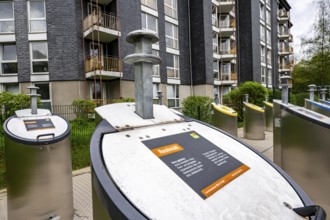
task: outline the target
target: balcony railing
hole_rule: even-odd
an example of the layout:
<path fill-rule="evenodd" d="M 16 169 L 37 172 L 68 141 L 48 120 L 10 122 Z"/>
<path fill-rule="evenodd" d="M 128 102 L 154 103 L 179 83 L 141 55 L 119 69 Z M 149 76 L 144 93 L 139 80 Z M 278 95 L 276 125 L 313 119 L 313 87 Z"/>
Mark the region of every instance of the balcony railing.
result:
<path fill-rule="evenodd" d="M 115 16 L 111 15 L 107 13 L 101 12 L 97 13 L 96 11 L 91 12 L 88 16 L 84 18 L 83 26 L 84 30 L 86 30 L 91 27 L 91 26 L 96 25 L 106 28 L 115 30 L 119 30 L 119 19 Z"/>
<path fill-rule="evenodd" d="M 284 18 L 289 19 L 290 15 L 290 13 L 288 11 L 280 10 L 278 14 L 278 15 L 280 18 Z"/>
<path fill-rule="evenodd" d="M 219 23 L 217 18 L 213 16 L 212 17 L 212 25 L 218 27 L 219 27 Z"/>
<path fill-rule="evenodd" d="M 280 29 L 279 32 L 280 35 L 290 35 L 290 30 L 288 29 Z"/>
<path fill-rule="evenodd" d="M 237 73 L 233 72 L 232 74 L 231 72 L 231 80 L 237 80 Z"/>
<path fill-rule="evenodd" d="M 228 20 L 221 20 L 220 23 L 220 28 L 235 28 L 236 26 L 236 21 L 235 19 L 232 19 Z"/>
<path fill-rule="evenodd" d="M 283 53 L 293 53 L 293 48 L 291 47 L 287 47 L 285 48 L 280 48 L 279 51 Z"/>
<path fill-rule="evenodd" d="M 280 64 L 280 69 L 291 69 L 292 65 L 290 64 Z"/>
<path fill-rule="evenodd" d="M 222 2 L 227 3 L 225 2 L 235 3 L 235 0 L 219 0 L 221 1 L 217 0 L 222 3 Z"/>
<path fill-rule="evenodd" d="M 97 56 L 92 56 L 85 59 L 85 68 L 86 72 L 90 72 L 96 70 L 100 70 L 117 72 L 121 72 L 122 70 L 122 66 L 121 61 L 119 58 L 115 57 L 110 57 L 104 56 L 99 59 L 99 57 Z"/>
<path fill-rule="evenodd" d="M 229 49 L 220 50 L 220 54 L 224 55 L 225 54 L 229 54 L 233 55 L 237 53 L 236 48 L 237 47 L 233 47 L 235 48 Z"/>

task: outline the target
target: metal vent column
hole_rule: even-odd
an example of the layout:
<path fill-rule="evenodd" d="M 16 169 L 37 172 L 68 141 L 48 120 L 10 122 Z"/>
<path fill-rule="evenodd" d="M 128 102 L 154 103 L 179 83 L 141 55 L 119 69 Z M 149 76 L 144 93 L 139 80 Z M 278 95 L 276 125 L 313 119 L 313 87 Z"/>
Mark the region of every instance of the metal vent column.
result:
<path fill-rule="evenodd" d="M 314 94 L 316 86 L 317 85 L 312 84 L 307 87 L 311 88 L 308 90 L 310 93 L 310 99 L 309 97 L 310 101 L 314 101 Z"/>
<path fill-rule="evenodd" d="M 135 30 L 137 31 L 130 32 L 127 36 L 126 41 L 130 43 L 134 44 L 134 54 L 129 55 L 124 58 L 124 62 L 128 64 L 134 64 L 135 68 L 135 94 L 136 108 L 135 106 L 136 113 L 144 119 L 153 119 L 153 101 L 152 68 L 153 64 L 159 64 L 162 60 L 157 56 L 152 54 L 152 44 L 157 42 L 159 39 L 156 33 L 148 30 Z"/>
<path fill-rule="evenodd" d="M 31 114 L 33 115 L 37 115 L 37 97 L 41 96 L 38 94 L 37 93 L 37 89 L 39 89 L 39 87 L 32 86 L 28 86 L 30 87 L 27 87 L 27 89 L 30 89 L 30 94 L 27 95 L 31 97 Z"/>

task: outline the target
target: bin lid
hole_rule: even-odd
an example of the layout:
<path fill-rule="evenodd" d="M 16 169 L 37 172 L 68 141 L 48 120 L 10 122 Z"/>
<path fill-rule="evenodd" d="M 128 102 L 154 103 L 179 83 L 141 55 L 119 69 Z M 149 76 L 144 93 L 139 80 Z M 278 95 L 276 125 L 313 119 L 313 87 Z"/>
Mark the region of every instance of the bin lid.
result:
<path fill-rule="evenodd" d="M 183 122 L 136 128 L 129 130 L 105 135 L 100 145 L 105 168 L 118 188 L 132 205 L 149 219 L 187 219 L 191 220 L 208 219 L 212 220 L 223 219 L 303 219 L 285 205 L 288 204 L 294 208 L 305 206 L 298 194 L 286 179 L 268 162 L 242 143 L 218 131 L 197 122 Z"/>
<path fill-rule="evenodd" d="M 254 111 L 264 112 L 264 109 L 256 105 L 250 103 L 244 102 L 245 106 L 249 107 L 251 109 L 256 110 Z"/>
<path fill-rule="evenodd" d="M 30 108 L 22 110 L 16 111 L 16 115 L 8 119 L 4 124 L 4 129 L 7 135 L 12 139 L 18 142 L 26 143 L 41 144 L 47 143 L 56 142 L 64 138 L 69 135 L 70 131 L 69 125 L 67 121 L 63 118 L 57 115 L 52 115 L 50 111 L 46 109 L 38 109 L 38 114 L 32 116 Z"/>
<path fill-rule="evenodd" d="M 273 103 L 269 103 L 271 102 L 264 101 L 264 104 L 270 107 L 273 107 Z"/>
<path fill-rule="evenodd" d="M 216 110 L 221 112 L 230 116 L 237 116 L 237 112 L 235 110 L 224 105 L 212 103 L 212 105 Z"/>

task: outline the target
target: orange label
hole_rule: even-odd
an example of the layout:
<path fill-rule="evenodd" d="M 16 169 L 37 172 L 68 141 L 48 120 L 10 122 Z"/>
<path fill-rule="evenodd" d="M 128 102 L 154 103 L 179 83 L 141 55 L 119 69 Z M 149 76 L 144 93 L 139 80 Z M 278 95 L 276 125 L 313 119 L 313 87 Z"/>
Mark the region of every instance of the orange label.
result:
<path fill-rule="evenodd" d="M 184 150 L 185 149 L 178 144 L 176 143 L 174 144 L 172 144 L 164 146 L 158 148 L 152 149 L 152 151 L 156 156 L 160 157 L 168 155 L 174 153 Z"/>
<path fill-rule="evenodd" d="M 228 174 L 214 182 L 210 185 L 205 188 L 201 191 L 204 196 L 207 197 L 211 196 L 213 194 L 221 188 L 227 184 L 231 181 L 245 172 L 251 168 L 247 167 L 249 166 L 243 165 L 242 166 L 234 170 Z"/>

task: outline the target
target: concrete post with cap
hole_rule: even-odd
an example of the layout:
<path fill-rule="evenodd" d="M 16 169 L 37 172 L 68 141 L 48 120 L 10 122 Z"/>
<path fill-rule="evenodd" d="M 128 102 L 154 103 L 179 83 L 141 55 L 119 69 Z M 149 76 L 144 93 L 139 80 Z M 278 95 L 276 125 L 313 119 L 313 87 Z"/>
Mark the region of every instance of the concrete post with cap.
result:
<path fill-rule="evenodd" d="M 309 97 L 310 101 L 314 101 L 314 94 L 316 86 L 317 85 L 312 84 L 308 86 L 309 88 L 309 90 L 308 90 L 310 93 L 310 99 Z"/>

